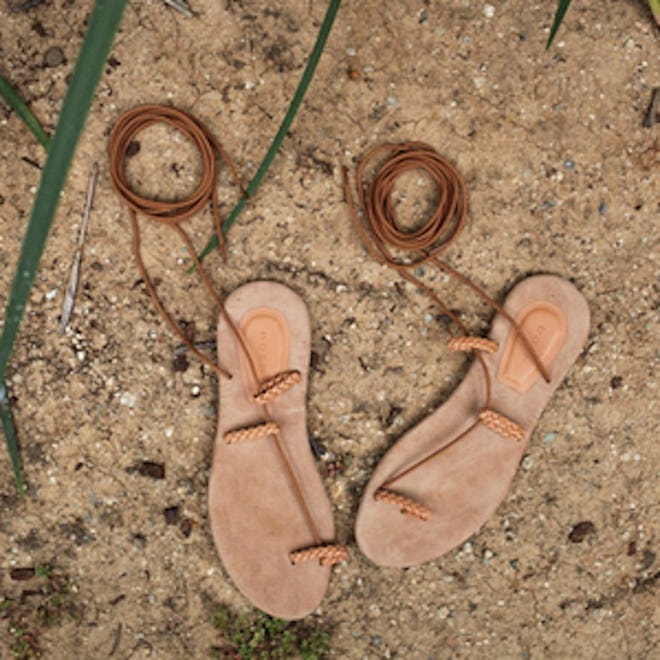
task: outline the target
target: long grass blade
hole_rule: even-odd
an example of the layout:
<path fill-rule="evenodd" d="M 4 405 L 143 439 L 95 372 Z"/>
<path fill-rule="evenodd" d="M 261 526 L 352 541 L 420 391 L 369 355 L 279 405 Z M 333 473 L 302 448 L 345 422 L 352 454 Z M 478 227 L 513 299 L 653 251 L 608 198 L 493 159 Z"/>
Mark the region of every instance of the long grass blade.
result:
<path fill-rule="evenodd" d="M 572 0 L 559 0 L 553 23 L 546 46 L 546 50 L 550 47 L 561 25 Z"/>
<path fill-rule="evenodd" d="M 7 366 L 19 328 L 25 306 L 58 204 L 61 191 L 65 183 L 69 167 L 115 34 L 120 22 L 127 0 L 96 0 L 89 22 L 89 27 L 81 48 L 62 107 L 52 144 L 46 160 L 22 247 L 6 310 L 0 345 L 0 383 L 5 383 Z M 18 467 L 15 473 L 18 487 L 20 483 L 20 467 L 15 437 L 7 434 L 8 427 L 4 425 L 5 437 L 13 465 Z M 5 391 L 4 401 L 10 414 L 8 398 Z"/>
<path fill-rule="evenodd" d="M 4 381 L 0 385 L 0 418 L 11 460 L 16 484 L 19 496 L 22 498 L 24 494 L 24 486 L 21 469 L 18 446 L 17 437 L 10 406 L 7 390 Z"/>
<path fill-rule="evenodd" d="M 648 0 L 649 7 L 655 19 L 656 23 L 660 26 L 660 0 Z"/>
<path fill-rule="evenodd" d="M 51 139 L 43 128 L 40 123 L 25 103 L 18 94 L 4 77 L 0 74 L 0 94 L 23 121 L 36 138 L 47 151 L 50 147 Z"/>
<path fill-rule="evenodd" d="M 341 0 L 331 0 L 330 2 L 313 48 L 302 76 L 287 112 L 258 170 L 247 187 L 248 198 L 254 196 L 286 136 L 297 113 L 313 77 L 335 19 Z M 246 200 L 243 196 L 234 207 L 230 214 L 223 224 L 222 229 L 226 233 L 246 206 Z M 200 260 L 208 255 L 218 244 L 218 238 L 214 235 L 200 255 Z"/>

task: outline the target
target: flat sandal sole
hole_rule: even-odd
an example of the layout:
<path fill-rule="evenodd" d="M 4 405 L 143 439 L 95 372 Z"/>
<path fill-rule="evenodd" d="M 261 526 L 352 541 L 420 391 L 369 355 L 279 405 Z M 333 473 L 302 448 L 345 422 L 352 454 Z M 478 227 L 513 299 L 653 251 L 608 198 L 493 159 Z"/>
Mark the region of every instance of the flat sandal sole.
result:
<path fill-rule="evenodd" d="M 214 542 L 224 566 L 236 586 L 253 605 L 275 617 L 292 620 L 306 616 L 318 606 L 326 591 L 331 568 L 313 560 L 292 565 L 289 553 L 315 544 L 302 512 L 300 503 L 272 437 L 265 437 L 228 444 L 222 439 L 225 433 L 263 422 L 263 409 L 249 398 L 255 390 L 246 361 L 228 324 L 221 316 L 218 324 L 217 343 L 220 364 L 234 376 L 231 380 L 219 378 L 219 420 L 209 485 L 209 517 Z M 331 507 L 309 447 L 306 423 L 306 393 L 310 353 L 310 322 L 305 304 L 292 290 L 275 282 L 252 282 L 237 289 L 226 300 L 225 309 L 248 343 L 261 377 L 266 378 L 286 369 L 298 369 L 303 379 L 267 406 L 273 418 L 279 425 L 284 449 L 299 481 L 315 523 L 324 541 L 331 541 L 335 535 Z"/>
<path fill-rule="evenodd" d="M 381 566 L 406 567 L 433 560 L 465 541 L 483 525 L 506 496 L 532 432 L 547 403 L 579 355 L 588 337 L 589 311 L 585 298 L 570 282 L 554 276 L 534 276 L 521 281 L 508 295 L 503 307 L 520 323 L 538 351 L 546 355 L 550 380 L 547 384 L 527 356 L 509 322 L 500 314 L 495 316 L 490 335 L 498 344 L 497 352 L 483 355 L 492 378 L 492 401 L 489 408 L 516 422 L 524 431 L 524 437 L 518 441 L 508 439 L 480 423 L 463 438 L 393 483 L 388 489 L 424 505 L 430 514 L 427 521 L 402 513 L 400 507 L 374 498 L 379 488 L 394 476 L 450 442 L 476 422 L 486 400 L 485 379 L 481 366 L 475 361 L 462 382 L 444 404 L 401 438 L 387 453 L 376 469 L 365 490 L 356 519 L 355 534 L 360 549 L 370 560 Z"/>

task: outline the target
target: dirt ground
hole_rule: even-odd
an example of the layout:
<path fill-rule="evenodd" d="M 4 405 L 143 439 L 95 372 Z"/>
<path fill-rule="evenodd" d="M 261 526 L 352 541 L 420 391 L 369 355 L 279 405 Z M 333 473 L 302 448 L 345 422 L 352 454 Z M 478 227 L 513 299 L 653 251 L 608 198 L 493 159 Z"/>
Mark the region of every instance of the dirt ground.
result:
<path fill-rule="evenodd" d="M 553 49 L 544 51 L 554 2 L 405 1 L 343 3 L 305 104 L 258 194 L 230 232 L 228 264 L 214 254 L 207 264 L 223 294 L 257 277 L 282 281 L 305 298 L 313 320 L 313 356 L 308 411 L 309 433 L 328 450 L 319 464 L 336 514 L 338 540 L 350 546 L 350 561 L 335 568 L 325 600 L 307 623 L 330 630 L 330 657 L 658 658 L 658 446 L 654 413 L 657 336 L 657 128 L 641 127 L 653 87 L 658 85 L 656 32 L 644 3 L 631 0 L 574 3 Z M 206 490 L 216 424 L 217 378 L 192 360 L 184 372 L 174 361 L 175 340 L 154 310 L 132 260 L 127 214 L 111 190 L 106 152 L 108 132 L 122 111 L 141 103 L 169 103 L 193 112 L 211 127 L 248 181 L 261 160 L 292 96 L 324 13 L 325 2 L 191 1 L 200 16 L 188 19 L 157 0 L 130 3 L 103 76 L 67 184 L 13 358 L 9 382 L 30 493 L 22 503 L 15 496 L 8 458 L 0 458 L 0 581 L 3 598 L 17 600 L 38 578 L 20 582 L 14 569 L 47 565 L 70 586 L 65 597 L 77 614 L 36 631 L 46 657 L 209 657 L 220 640 L 210 618 L 216 604 L 250 611 L 220 565 L 207 524 Z M 367 257 L 352 228 L 342 198 L 340 169 L 377 143 L 410 139 L 428 142 L 457 164 L 469 184 L 470 225 L 447 258 L 498 297 L 526 273 L 551 272 L 572 279 L 591 303 L 592 328 L 588 347 L 546 409 L 506 501 L 470 542 L 436 561 L 406 571 L 376 568 L 359 554 L 351 530 L 361 491 L 379 457 L 402 433 L 446 398 L 465 372 L 465 362 L 443 348 L 449 333 L 425 298 Z M 0 9 L 0 68 L 52 132 L 92 3 L 52 0 L 24 14 Z M 45 153 L 12 112 L 0 104 L 0 309 L 4 307 Z M 186 274 L 190 259 L 174 237 L 143 224 L 146 259 L 175 318 L 194 323 L 196 340 L 212 340 L 217 313 L 195 277 Z M 131 179 L 142 192 L 173 196 L 189 193 L 201 166 L 191 145 L 159 126 L 140 137 L 141 150 L 128 162 Z M 74 316 L 64 336 L 57 333 L 62 298 L 75 247 L 88 176 L 95 161 L 100 173 Z M 422 277 L 483 333 L 492 313 L 467 292 L 428 269 Z M 402 207 L 421 213 L 431 192 L 412 175 L 399 187 Z M 225 215 L 239 195 L 223 172 L 219 191 Z M 201 249 L 211 230 L 207 211 L 190 225 Z M 1 657 L 9 657 L 13 632 L 0 620 Z M 164 464 L 164 480 L 140 468 L 144 460 Z M 38 608 L 39 594 L 23 598 Z"/>

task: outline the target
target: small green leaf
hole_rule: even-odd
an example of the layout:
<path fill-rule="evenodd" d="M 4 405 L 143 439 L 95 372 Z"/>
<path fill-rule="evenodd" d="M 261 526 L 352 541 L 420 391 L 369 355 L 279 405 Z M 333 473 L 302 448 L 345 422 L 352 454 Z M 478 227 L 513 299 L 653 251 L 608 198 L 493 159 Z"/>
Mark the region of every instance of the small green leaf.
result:
<path fill-rule="evenodd" d="M 565 15 L 570 5 L 572 0 L 559 0 L 553 23 L 546 46 L 546 50 L 550 47 L 563 21 Z"/>
<path fill-rule="evenodd" d="M 655 19 L 656 23 L 660 26 L 660 0 L 648 0 L 649 7 Z"/>
<path fill-rule="evenodd" d="M 4 77 L 0 74 L 0 94 L 23 121 L 36 138 L 47 151 L 50 147 L 51 139 L 25 103 Z"/>

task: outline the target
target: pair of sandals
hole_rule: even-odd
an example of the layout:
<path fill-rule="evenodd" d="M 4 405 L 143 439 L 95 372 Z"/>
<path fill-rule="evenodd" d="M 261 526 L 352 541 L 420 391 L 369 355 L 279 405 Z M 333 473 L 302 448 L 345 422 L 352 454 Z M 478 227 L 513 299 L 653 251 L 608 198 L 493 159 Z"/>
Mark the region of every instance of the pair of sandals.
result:
<path fill-rule="evenodd" d="M 313 611 L 320 603 L 327 588 L 332 564 L 345 559 L 346 549 L 335 544 L 332 510 L 309 447 L 305 415 L 305 405 L 310 356 L 310 321 L 305 304 L 291 289 L 274 282 L 259 281 L 243 285 L 227 298 L 218 328 L 217 344 L 223 367 L 233 374 L 231 380 L 220 378 L 218 430 L 209 485 L 209 517 L 216 548 L 235 585 L 256 607 L 282 619 L 300 619 Z M 570 282 L 555 276 L 541 275 L 522 280 L 509 294 L 495 318 L 488 338 L 456 337 L 449 341 L 449 349 L 475 351 L 480 355 L 449 400 L 400 439 L 382 459 L 366 487 L 356 520 L 355 536 L 359 549 L 379 566 L 405 567 L 427 562 L 451 550 L 477 531 L 506 496 L 531 434 L 547 402 L 581 352 L 587 338 L 590 316 L 585 299 Z M 492 376 L 485 378 L 482 363 Z"/>
<path fill-rule="evenodd" d="M 139 106 L 123 114 L 110 134 L 110 176 L 116 192 L 129 209 L 135 256 L 143 281 L 159 312 L 192 353 L 219 375 L 219 422 L 209 486 L 209 516 L 215 545 L 233 582 L 257 608 L 282 619 L 300 619 L 316 609 L 325 594 L 332 565 L 346 559 L 346 548 L 335 543 L 332 510 L 309 447 L 305 407 L 310 355 L 310 320 L 304 302 L 288 288 L 275 282 L 254 282 L 240 287 L 223 302 L 216 292 L 182 224 L 210 202 L 219 246 L 224 247 L 216 188 L 216 155 L 222 158 L 243 191 L 236 169 L 220 144 L 198 120 L 182 110 L 164 106 Z M 438 256 L 451 245 L 466 223 L 466 192 L 463 180 L 452 164 L 426 144 L 413 142 L 375 146 L 356 166 L 359 213 L 354 207 L 346 169 L 344 173 L 344 192 L 355 228 L 370 254 L 426 294 L 464 333 L 449 340 L 449 349 L 472 352 L 476 359 L 461 384 L 441 407 L 402 437 L 383 458 L 366 487 L 356 520 L 355 535 L 360 550 L 380 566 L 406 567 L 432 560 L 462 543 L 480 528 L 505 497 L 532 432 L 544 408 L 587 342 L 590 313 L 585 299 L 569 281 L 544 274 L 523 279 L 500 305 Z M 161 302 L 142 259 L 138 213 L 175 233 L 189 251 L 202 281 L 220 311 L 217 341 L 220 366 L 196 350 Z M 205 171 L 191 197 L 167 202 L 145 198 L 131 189 L 124 167 L 132 142 L 145 127 L 162 122 L 181 132 L 199 149 Z M 461 318 L 412 273 L 426 263 L 466 284 L 497 310 L 489 338 L 469 336 Z M 392 191 L 396 177 L 408 170 L 422 170 L 438 185 L 438 207 L 418 230 L 406 231 L 395 218 Z M 369 183 L 364 178 L 373 168 L 376 172 Z"/>

